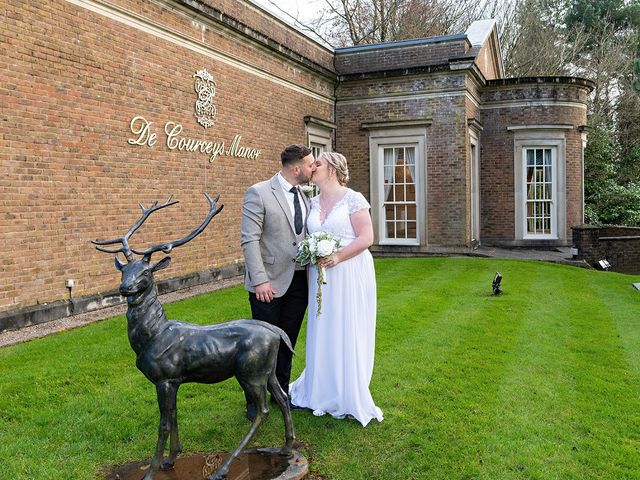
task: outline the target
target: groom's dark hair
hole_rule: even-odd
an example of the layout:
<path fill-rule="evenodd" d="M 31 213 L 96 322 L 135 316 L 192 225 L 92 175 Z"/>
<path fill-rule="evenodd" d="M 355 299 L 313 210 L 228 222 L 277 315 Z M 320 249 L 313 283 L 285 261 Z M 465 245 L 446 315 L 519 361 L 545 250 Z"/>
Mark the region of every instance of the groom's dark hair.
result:
<path fill-rule="evenodd" d="M 303 158 L 312 153 L 311 149 L 305 145 L 297 144 L 292 144 L 285 147 L 281 154 L 281 162 L 284 167 L 288 167 L 293 164 L 300 162 Z"/>

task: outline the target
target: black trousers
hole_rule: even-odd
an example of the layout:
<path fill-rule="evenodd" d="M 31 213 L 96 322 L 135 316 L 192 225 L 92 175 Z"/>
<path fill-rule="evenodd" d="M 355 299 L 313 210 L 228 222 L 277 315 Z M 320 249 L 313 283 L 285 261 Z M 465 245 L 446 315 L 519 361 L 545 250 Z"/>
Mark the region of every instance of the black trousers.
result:
<path fill-rule="evenodd" d="M 258 301 L 254 293 L 249 292 L 249 299 L 253 318 L 265 321 L 282 329 L 289 337 L 293 346 L 295 346 L 308 303 L 308 291 L 307 274 L 305 270 L 296 270 L 287 292 L 281 297 L 275 298 L 269 303 Z M 292 358 L 292 353 L 282 341 L 279 350 L 276 371 L 277 378 L 285 393 L 289 392 L 288 388 L 290 381 Z"/>

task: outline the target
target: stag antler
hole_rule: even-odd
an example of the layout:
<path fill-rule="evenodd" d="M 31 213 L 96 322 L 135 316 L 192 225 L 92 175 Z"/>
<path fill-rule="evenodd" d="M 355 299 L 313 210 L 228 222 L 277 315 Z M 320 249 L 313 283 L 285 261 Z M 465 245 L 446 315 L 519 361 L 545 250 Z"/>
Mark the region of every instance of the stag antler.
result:
<path fill-rule="evenodd" d="M 219 194 L 214 200 L 205 192 L 204 194 L 209 203 L 210 209 L 208 214 L 200 226 L 193 230 L 190 234 L 183 238 L 172 242 L 166 242 L 154 245 L 142 251 L 136 250 L 131 250 L 134 254 L 142 255 L 148 258 L 155 252 L 160 251 L 166 253 L 170 253 L 173 248 L 180 246 L 190 241 L 202 232 L 207 226 L 215 215 L 216 215 L 223 209 L 224 205 L 217 207 L 217 202 L 221 196 Z"/>
<path fill-rule="evenodd" d="M 129 246 L 128 240 L 140 227 L 152 213 L 163 208 L 179 203 L 178 201 L 170 202 L 173 195 L 169 195 L 168 199 L 160 206 L 156 200 L 147 210 L 141 203 L 139 205 L 143 213 L 134 226 L 122 237 L 111 240 L 92 240 L 91 243 L 98 245 L 96 249 L 104 252 L 117 254 L 117 253 L 123 252 L 128 262 L 134 262 L 133 251 Z M 101 247 L 101 245 L 111 245 L 121 243 L 123 247 L 116 249 L 109 249 Z"/>

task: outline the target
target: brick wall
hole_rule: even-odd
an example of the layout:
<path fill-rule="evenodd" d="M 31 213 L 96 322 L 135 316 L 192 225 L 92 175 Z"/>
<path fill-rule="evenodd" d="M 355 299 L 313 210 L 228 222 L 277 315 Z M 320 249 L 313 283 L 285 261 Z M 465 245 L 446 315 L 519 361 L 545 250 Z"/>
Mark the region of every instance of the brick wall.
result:
<path fill-rule="evenodd" d="M 499 243 L 514 244 L 515 238 L 514 138 L 508 127 L 539 125 L 571 125 L 570 129 L 564 129 L 566 152 L 566 238 L 571 239 L 571 226 L 582 223 L 583 210 L 582 199 L 582 135 L 578 127 L 586 124 L 586 96 L 590 88 L 588 82 L 577 82 L 573 79 L 540 77 L 541 78 L 496 80 L 487 82 L 487 86 L 482 92 L 481 122 L 483 127 L 481 146 L 481 173 L 482 195 L 481 199 L 482 237 L 484 243 Z"/>
<path fill-rule="evenodd" d="M 201 192 L 220 193 L 226 208 L 203 234 L 187 246 L 172 252 L 172 266 L 157 276 L 163 288 L 217 277 L 221 272 L 239 273 L 243 261 L 239 243 L 242 194 L 249 185 L 268 178 L 279 169 L 279 153 L 285 144 L 306 142 L 304 116 L 336 123 L 335 148 L 348 157 L 352 187 L 371 197 L 369 136 L 362 124 L 412 122 L 426 130 L 424 185 L 426 191 L 425 238 L 417 251 L 470 246 L 471 184 L 469 154 L 469 127 L 480 131 L 482 239 L 513 240 L 513 140 L 506 127 L 535 123 L 569 123 L 575 127 L 586 123 L 584 104 L 588 86 L 572 79 L 543 78 L 487 81 L 465 65 L 473 53 L 464 34 L 337 51 L 335 56 L 264 11 L 243 0 L 84 1 L 81 8 L 63 0 L 38 2 L 6 1 L 4 28 L 0 33 L 0 119 L 2 126 L 0 145 L 0 231 L 6 247 L 0 254 L 5 281 L 0 287 L 0 330 L 11 325 L 12 312 L 66 300 L 65 279 L 75 279 L 74 297 L 101 298 L 118 285 L 119 276 L 109 255 L 95 251 L 88 240 L 120 237 L 139 216 L 138 201 L 147 205 L 172 193 L 182 203 L 153 215 L 133 239 L 135 247 L 182 237 L 200 223 L 207 209 Z M 261 151 L 257 157 L 221 155 L 210 163 L 208 154 L 170 149 L 166 142 L 166 122 L 182 124 L 181 138 L 225 144 L 227 150 L 234 137 L 241 134 L 241 145 Z M 581 222 L 581 134 L 574 128 L 567 132 L 567 225 Z M 194 72 L 206 68 L 216 79 L 216 124 L 205 130 L 195 119 Z M 133 117 L 143 116 L 158 143 L 141 141 L 130 129 Z"/>
<path fill-rule="evenodd" d="M 429 119 L 431 123 L 427 130 L 425 159 L 426 163 L 426 177 L 422 183 L 427 189 L 427 239 L 422 247 L 467 245 L 469 241 L 468 222 L 468 175 L 467 130 L 465 107 L 465 73 L 450 72 L 440 74 L 400 77 L 394 79 L 372 78 L 365 81 L 344 81 L 340 83 L 337 92 L 336 121 L 337 125 L 336 150 L 346 155 L 350 165 L 351 179 L 350 185 L 370 198 L 370 169 L 369 134 L 362 126 L 365 122 L 383 122 L 391 120 L 422 120 Z M 450 95 L 437 96 L 444 91 Z"/>
<path fill-rule="evenodd" d="M 74 296 L 92 295 L 115 289 L 120 281 L 111 256 L 95 250 L 88 240 L 121 236 L 136 220 L 140 211 L 136 204 L 162 200 L 171 192 L 180 204 L 156 213 L 132 239 L 136 247 L 183 236 L 200 223 L 207 210 L 202 192 L 221 193 L 225 208 L 202 235 L 184 247 L 174 250 L 172 266 L 158 275 L 159 279 L 182 276 L 208 269 L 235 265 L 243 260 L 239 244 L 242 193 L 250 184 L 267 178 L 279 169 L 279 152 L 286 143 L 305 142 L 304 115 L 333 121 L 333 83 L 323 68 L 271 50 L 251 36 L 231 35 L 226 27 L 213 20 L 197 21 L 179 9 L 184 2 L 176 2 L 173 9 L 154 2 L 117 1 L 110 8 L 127 13 L 128 25 L 61 0 L 32 2 L 6 1 L 6 16 L 0 36 L 4 54 L 0 58 L 0 118 L 3 126 L 0 141 L 0 231 L 4 246 L 0 255 L 4 281 L 0 287 L 0 313 L 64 299 L 68 294 L 65 284 L 67 277 L 75 280 Z M 235 135 L 242 135 L 241 145 L 262 150 L 257 159 L 220 156 L 211 164 L 206 153 L 171 150 L 164 144 L 164 124 L 170 120 L 183 125 L 182 137 L 230 143 Z M 216 125 L 205 130 L 194 119 L 194 72 L 205 67 L 216 79 Z M 159 134 L 155 147 L 129 145 L 131 118 L 142 114 Z M 274 35 L 288 36 L 277 23 L 269 27 Z M 326 52 L 317 51 L 313 61 L 326 64 Z"/>
<path fill-rule="evenodd" d="M 611 265 L 611 271 L 633 274 L 640 274 L 640 228 L 613 226 L 604 226 L 578 225 L 573 227 L 573 246 L 578 249 L 578 258 L 584 260 L 595 268 L 599 268 L 598 261 L 607 260 Z"/>
<path fill-rule="evenodd" d="M 289 80 L 318 93 L 329 96 L 333 95 L 333 82 L 335 78 L 332 52 L 318 45 L 252 4 L 241 0 L 225 0 L 221 2 L 205 2 L 198 0 L 166 0 L 166 3 L 135 0 L 113 0 L 111 9 L 116 13 L 136 18 L 147 28 L 159 29 L 161 36 L 166 29 L 185 40 L 183 50 L 189 41 L 194 42 L 197 48 L 203 46 L 216 53 Z M 328 82 L 318 82 L 317 78 L 321 73 Z"/>
<path fill-rule="evenodd" d="M 205 0 L 201 1 L 187 0 L 181 0 L 181 3 L 190 4 L 203 3 L 230 16 L 235 19 L 241 19 L 241 22 L 258 32 L 268 39 L 274 41 L 283 46 L 322 66 L 327 69 L 333 71 L 333 63 L 334 57 L 332 51 L 312 41 L 306 36 L 291 28 L 283 28 L 286 24 L 281 20 L 250 2 L 234 0 Z"/>
<path fill-rule="evenodd" d="M 491 43 L 487 43 L 478 50 L 476 59 L 476 63 L 483 75 L 487 80 L 498 78 L 498 73 L 494 64 L 495 60 L 491 47 Z"/>

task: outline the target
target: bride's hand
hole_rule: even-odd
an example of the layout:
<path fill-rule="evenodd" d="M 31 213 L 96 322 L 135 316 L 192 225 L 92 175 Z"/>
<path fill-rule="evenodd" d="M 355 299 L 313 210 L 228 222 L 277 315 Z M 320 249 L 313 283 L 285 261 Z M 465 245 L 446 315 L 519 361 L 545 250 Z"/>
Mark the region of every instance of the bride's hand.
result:
<path fill-rule="evenodd" d="M 318 265 L 321 267 L 325 268 L 329 268 L 333 267 L 338 264 L 340 260 L 339 261 L 338 254 L 336 253 L 326 257 L 322 257 L 318 258 Z"/>

